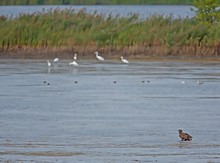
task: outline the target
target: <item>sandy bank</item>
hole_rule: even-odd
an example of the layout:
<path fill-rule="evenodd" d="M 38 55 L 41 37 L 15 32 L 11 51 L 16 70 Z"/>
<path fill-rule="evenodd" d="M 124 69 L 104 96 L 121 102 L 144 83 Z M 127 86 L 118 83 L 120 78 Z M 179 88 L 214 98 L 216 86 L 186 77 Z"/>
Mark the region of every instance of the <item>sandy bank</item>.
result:
<path fill-rule="evenodd" d="M 49 59 L 57 57 L 64 59 L 73 59 L 75 53 L 79 54 L 77 58 L 86 60 L 95 59 L 95 55 L 94 52 L 97 51 L 104 57 L 107 59 L 114 60 L 119 59 L 121 55 L 122 55 L 131 60 L 144 61 L 182 61 L 207 61 L 220 62 L 220 55 L 216 49 L 197 49 L 194 54 L 188 49 L 176 49 L 178 50 L 169 49 L 157 48 L 153 48 L 143 49 L 143 48 L 131 50 L 132 49 L 126 48 L 117 50 L 108 48 L 98 48 L 94 47 L 89 49 L 77 48 L 21 48 L 17 48 L 0 50 L 0 59 Z"/>

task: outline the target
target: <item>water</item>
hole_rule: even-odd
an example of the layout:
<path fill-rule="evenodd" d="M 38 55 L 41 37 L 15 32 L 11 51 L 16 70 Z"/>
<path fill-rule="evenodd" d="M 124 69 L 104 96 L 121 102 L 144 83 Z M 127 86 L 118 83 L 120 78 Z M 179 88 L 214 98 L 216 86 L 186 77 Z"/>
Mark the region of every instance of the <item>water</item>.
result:
<path fill-rule="evenodd" d="M 172 15 L 175 17 L 181 17 L 183 18 L 188 17 L 192 17 L 196 14 L 195 13 L 191 11 L 192 6 L 186 5 L 109 5 L 90 5 L 92 6 L 78 5 L 77 6 L 69 5 L 68 6 L 62 5 L 44 6 L 46 5 L 42 6 L 0 6 L 0 15 L 4 15 L 9 17 L 11 16 L 15 17 L 19 15 L 19 14 L 30 13 L 34 13 L 42 11 L 43 9 L 47 10 L 51 9 L 55 9 L 59 8 L 60 9 L 75 9 L 73 10 L 78 11 L 81 9 L 86 9 L 86 12 L 90 13 L 94 13 L 96 11 L 100 14 L 107 15 L 111 14 L 114 16 L 118 15 L 123 16 L 127 16 L 132 13 L 139 14 L 140 18 L 146 18 L 149 16 L 154 14 L 168 16 Z"/>
<path fill-rule="evenodd" d="M 76 68 L 68 66 L 69 60 L 63 60 L 49 69 L 45 60 L 0 60 L 0 162 L 86 162 L 96 163 L 111 162 L 197 162 L 220 162 L 220 117 L 220 63 L 154 62 L 131 62 L 128 66 L 116 61 L 107 61 L 103 63 L 99 63 L 93 60 L 89 61 L 82 60 L 78 62 L 80 66 Z M 193 140 L 189 142 L 181 142 L 177 135 L 179 127 L 193 136 Z M 197 80 L 203 82 L 203 84 L 197 84 Z"/>

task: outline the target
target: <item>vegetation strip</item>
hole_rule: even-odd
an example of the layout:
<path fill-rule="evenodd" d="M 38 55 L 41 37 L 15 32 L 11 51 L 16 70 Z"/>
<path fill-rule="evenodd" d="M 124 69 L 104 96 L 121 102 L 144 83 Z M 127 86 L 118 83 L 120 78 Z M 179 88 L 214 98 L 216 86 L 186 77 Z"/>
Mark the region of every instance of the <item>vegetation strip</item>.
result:
<path fill-rule="evenodd" d="M 77 12 L 72 9 L 66 9 L 64 10 L 57 9 L 46 11 L 44 10 L 38 13 L 30 14 L 22 14 L 16 18 L 7 18 L 3 16 L 0 17 L 0 55 L 21 50 L 28 52 L 29 51 L 37 51 L 37 50 L 49 52 L 58 51 L 63 51 L 69 53 L 75 52 L 84 54 L 93 53 L 97 50 L 114 56 L 118 54 L 152 56 L 216 56 L 220 55 L 220 25 L 219 20 L 212 15 L 211 19 L 209 19 L 210 15 L 204 15 L 200 16 L 201 12 L 197 11 L 198 18 L 175 18 L 172 16 L 165 17 L 160 15 L 153 15 L 143 20 L 136 14 L 131 14 L 130 16 L 124 17 L 108 15 L 101 15 L 96 12 L 92 14 L 88 14 L 85 9 L 83 9 Z M 200 18 L 207 18 L 204 20 Z"/>

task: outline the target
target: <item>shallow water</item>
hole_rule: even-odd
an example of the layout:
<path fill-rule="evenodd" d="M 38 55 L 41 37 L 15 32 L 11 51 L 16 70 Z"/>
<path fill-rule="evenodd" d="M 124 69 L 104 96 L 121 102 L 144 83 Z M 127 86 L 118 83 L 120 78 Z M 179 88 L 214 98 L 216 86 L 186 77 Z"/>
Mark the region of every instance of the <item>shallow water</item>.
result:
<path fill-rule="evenodd" d="M 106 162 L 206 162 L 220 162 L 220 108 L 220 63 L 195 63 L 173 62 L 132 62 L 128 66 L 116 61 L 109 61 L 101 64 L 95 61 L 79 61 L 79 67 L 75 68 L 68 65 L 70 61 L 64 60 L 48 68 L 45 60 L 0 60 L 0 162 L 81 162 L 101 163 Z M 193 140 L 189 142 L 181 142 L 177 136 L 179 127 L 193 136 Z M 203 82 L 203 84 L 197 84 L 197 80 Z"/>
<path fill-rule="evenodd" d="M 170 16 L 171 15 L 175 17 L 175 18 L 180 17 L 184 18 L 188 17 L 192 17 L 196 14 L 190 9 L 194 7 L 193 6 L 187 5 L 38 5 L 36 6 L 0 6 L 0 15 L 3 15 L 9 17 L 16 17 L 20 15 L 18 14 L 29 14 L 36 13 L 53 9 L 73 9 L 77 12 L 82 9 L 85 9 L 86 12 L 92 14 L 96 11 L 99 15 L 100 14 L 108 16 L 110 14 L 114 16 L 127 16 L 131 14 L 131 13 L 140 15 L 140 18 L 144 18 L 144 19 L 150 16 L 155 14 L 158 15 Z"/>

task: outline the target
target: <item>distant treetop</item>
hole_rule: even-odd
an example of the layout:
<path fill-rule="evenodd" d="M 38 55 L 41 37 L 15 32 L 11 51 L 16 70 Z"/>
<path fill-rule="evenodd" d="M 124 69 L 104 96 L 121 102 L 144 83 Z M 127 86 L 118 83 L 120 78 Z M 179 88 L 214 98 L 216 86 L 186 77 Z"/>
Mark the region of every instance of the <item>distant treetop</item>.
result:
<path fill-rule="evenodd" d="M 193 0 L 0 0 L 0 5 L 104 5 L 127 4 L 134 5 L 153 4 L 180 4 L 178 5 L 185 4 L 193 4 Z"/>

